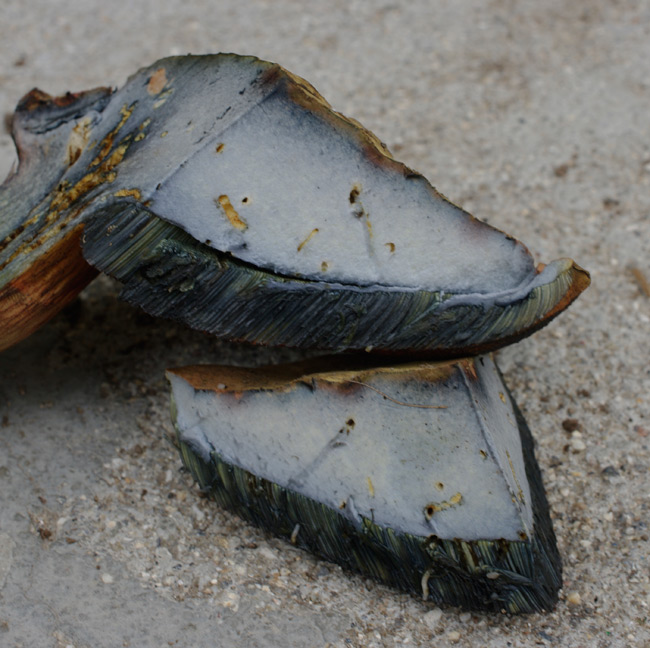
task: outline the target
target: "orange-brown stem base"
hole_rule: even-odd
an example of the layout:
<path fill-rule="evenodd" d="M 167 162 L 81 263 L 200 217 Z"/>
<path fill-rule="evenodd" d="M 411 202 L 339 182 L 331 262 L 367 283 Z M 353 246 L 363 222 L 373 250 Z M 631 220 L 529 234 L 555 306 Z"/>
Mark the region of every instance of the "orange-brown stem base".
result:
<path fill-rule="evenodd" d="M 99 273 L 83 259 L 80 243 L 83 229 L 83 224 L 73 230 L 50 250 L 29 267 L 24 273 L 17 277 L 0 290 L 0 351 L 5 349 L 25 339 L 49 320 L 73 300 L 84 287 Z"/>

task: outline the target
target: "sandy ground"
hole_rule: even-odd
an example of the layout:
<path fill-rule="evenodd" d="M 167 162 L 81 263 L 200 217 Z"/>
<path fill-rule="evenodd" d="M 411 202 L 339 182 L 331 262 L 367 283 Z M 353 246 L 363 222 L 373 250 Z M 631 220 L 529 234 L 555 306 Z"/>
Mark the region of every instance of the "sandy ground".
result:
<path fill-rule="evenodd" d="M 9 647 L 308 646 L 645 646 L 650 644 L 648 539 L 650 412 L 650 296 L 641 279 L 650 275 L 650 3 L 627 0 L 533 0 L 369 2 L 226 1 L 140 2 L 2 0 L 0 7 L 0 114 L 10 113 L 18 99 L 35 85 L 54 94 L 123 82 L 136 69 L 168 54 L 232 51 L 274 60 L 311 81 L 336 108 L 372 128 L 400 159 L 428 176 L 439 190 L 480 217 L 522 239 L 540 260 L 570 256 L 592 272 L 593 285 L 570 310 L 545 330 L 499 354 L 499 361 L 535 435 L 565 568 L 563 598 L 553 613 L 516 618 L 445 611 L 342 571 L 246 525 L 198 495 L 170 443 L 164 367 L 193 362 L 253 362 L 262 356 L 153 319 L 117 301 L 118 286 L 102 278 L 42 331 L 0 356 L 0 645 Z M 15 155 L 9 135 L 0 134 L 0 177 L 8 173 Z"/>

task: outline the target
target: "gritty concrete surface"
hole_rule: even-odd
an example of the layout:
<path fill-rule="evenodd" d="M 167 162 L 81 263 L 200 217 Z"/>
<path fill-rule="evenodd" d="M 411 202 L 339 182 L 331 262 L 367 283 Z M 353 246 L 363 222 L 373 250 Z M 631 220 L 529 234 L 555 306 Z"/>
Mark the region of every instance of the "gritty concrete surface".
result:
<path fill-rule="evenodd" d="M 516 618 L 443 610 L 340 570 L 261 532 L 199 497 L 170 443 L 164 367 L 193 362 L 254 362 L 271 357 L 220 342 L 146 316 L 116 300 L 118 286 L 102 278 L 43 330 L 0 357 L 0 645 L 9 647 L 288 646 L 534 646 L 648 646 L 650 458 L 650 300 L 641 278 L 650 276 L 650 3 L 627 0 L 464 0 L 395 2 L 258 0 L 114 2 L 58 0 L 3 0 L 0 4 L 0 110 L 5 115 L 33 85 L 53 93 L 121 83 L 138 68 L 168 54 L 232 51 L 274 60 L 311 81 L 338 110 L 356 118 L 377 133 L 398 158 L 427 175 L 439 190 L 474 213 L 523 240 L 540 260 L 569 255 L 592 272 L 593 285 L 568 312 L 543 331 L 499 354 L 499 361 L 539 443 L 538 451 L 565 566 L 563 598 L 553 613 Z M 15 155 L 8 134 L 0 136 L 0 176 L 9 171 Z"/>

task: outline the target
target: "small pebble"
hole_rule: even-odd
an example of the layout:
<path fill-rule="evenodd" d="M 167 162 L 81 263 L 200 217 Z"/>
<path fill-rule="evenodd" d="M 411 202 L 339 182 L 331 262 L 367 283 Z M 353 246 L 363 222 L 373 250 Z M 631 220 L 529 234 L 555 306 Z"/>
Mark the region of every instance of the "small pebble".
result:
<path fill-rule="evenodd" d="M 433 630 L 437 626 L 441 619 L 443 615 L 442 610 L 438 608 L 434 608 L 423 616 L 422 620 L 428 628 Z"/>
<path fill-rule="evenodd" d="M 575 452 L 577 452 L 584 451 L 586 448 L 586 444 L 579 438 L 573 438 L 570 442 L 571 449 Z"/>
<path fill-rule="evenodd" d="M 222 594 L 217 601 L 218 604 L 226 608 L 231 609 L 235 612 L 237 612 L 239 608 L 240 599 L 240 595 L 234 592 L 229 591 Z"/>
<path fill-rule="evenodd" d="M 580 422 L 577 419 L 569 418 L 563 421 L 562 424 L 563 429 L 567 432 L 573 432 L 581 428 Z"/>
<path fill-rule="evenodd" d="M 451 631 L 446 635 L 448 640 L 453 643 L 455 643 L 459 641 L 461 636 L 459 631 Z"/>
<path fill-rule="evenodd" d="M 101 578 L 102 582 L 106 584 L 111 584 L 115 581 L 112 575 L 108 573 L 102 573 Z"/>
<path fill-rule="evenodd" d="M 277 558 L 276 554 L 273 550 L 266 546 L 262 546 L 258 551 L 258 555 L 262 556 L 265 560 L 270 561 L 275 561 Z"/>
<path fill-rule="evenodd" d="M 459 614 L 459 621 L 464 624 L 468 623 L 471 619 L 471 613 L 467 612 L 466 612 Z"/>
<path fill-rule="evenodd" d="M 567 596 L 567 600 L 568 604 L 573 606 L 577 606 L 581 604 L 581 597 L 579 593 L 577 592 L 570 592 Z"/>

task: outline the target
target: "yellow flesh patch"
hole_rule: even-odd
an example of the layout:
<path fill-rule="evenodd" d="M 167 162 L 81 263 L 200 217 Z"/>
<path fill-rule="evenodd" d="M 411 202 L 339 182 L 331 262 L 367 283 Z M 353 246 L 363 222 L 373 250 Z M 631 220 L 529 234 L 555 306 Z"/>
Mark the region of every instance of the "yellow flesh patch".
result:
<path fill-rule="evenodd" d="M 248 227 L 247 223 L 242 219 L 232 205 L 228 196 L 226 195 L 220 195 L 217 200 L 218 204 L 220 205 L 229 221 L 233 227 L 241 231 L 245 231 Z"/>

